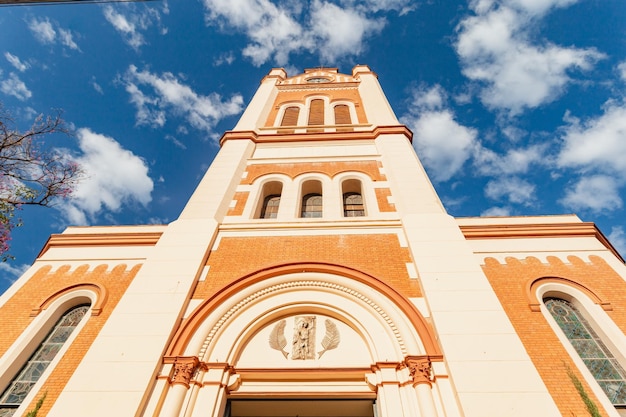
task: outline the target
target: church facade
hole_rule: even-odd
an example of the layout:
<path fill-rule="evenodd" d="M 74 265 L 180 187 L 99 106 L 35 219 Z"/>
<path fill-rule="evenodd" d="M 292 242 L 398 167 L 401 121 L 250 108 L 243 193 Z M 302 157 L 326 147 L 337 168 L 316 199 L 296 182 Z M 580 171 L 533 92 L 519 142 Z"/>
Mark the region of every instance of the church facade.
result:
<path fill-rule="evenodd" d="M 619 416 L 626 411 L 626 269 L 623 260 L 595 225 L 573 215 L 487 218 L 454 218 L 447 213 L 411 145 L 412 133 L 397 120 L 372 70 L 361 64 L 345 75 L 332 68 L 311 69 L 290 78 L 281 68 L 269 71 L 235 128 L 221 136 L 221 149 L 178 219 L 167 225 L 96 227 L 72 227 L 50 237 L 33 265 L 0 299 L 0 417 L 22 416 L 35 409 L 38 416 L 145 417 L 438 417 Z"/>

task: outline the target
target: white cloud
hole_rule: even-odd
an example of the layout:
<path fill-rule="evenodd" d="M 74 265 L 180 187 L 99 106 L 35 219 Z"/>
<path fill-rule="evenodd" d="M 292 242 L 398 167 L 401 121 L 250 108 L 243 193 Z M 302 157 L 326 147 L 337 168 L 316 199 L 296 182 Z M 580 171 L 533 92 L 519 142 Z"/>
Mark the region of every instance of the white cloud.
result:
<path fill-rule="evenodd" d="M 97 82 L 95 76 L 92 76 L 91 84 L 95 91 L 99 93 L 100 94 L 104 95 L 104 92 L 102 88 Z"/>
<path fill-rule="evenodd" d="M 213 65 L 216 66 L 227 65 L 231 65 L 235 60 L 235 56 L 233 52 L 232 51 L 228 51 L 228 52 L 220 54 L 220 56 L 215 60 Z"/>
<path fill-rule="evenodd" d="M 485 175 L 517 174 L 526 173 L 533 164 L 538 165 L 544 165 L 551 162 L 551 158 L 548 157 L 547 144 L 540 144 L 538 145 L 531 145 L 525 148 L 517 148 L 508 150 L 506 154 L 502 155 L 481 146 L 475 147 L 476 151 L 474 155 L 474 167 L 480 174 Z"/>
<path fill-rule="evenodd" d="M 615 226 L 611 228 L 611 232 L 608 237 L 608 239 L 618 252 L 623 256 L 626 254 L 626 235 L 624 231 L 622 226 Z"/>
<path fill-rule="evenodd" d="M 172 142 L 175 146 L 181 149 L 186 150 L 187 148 L 185 144 L 174 136 L 168 134 L 168 135 L 165 136 L 165 139 Z"/>
<path fill-rule="evenodd" d="M 516 177 L 505 177 L 491 180 L 487 183 L 485 190 L 485 195 L 490 198 L 496 200 L 501 200 L 506 199 L 508 202 L 516 204 L 522 204 L 527 206 L 532 205 L 535 198 L 535 186 L 527 181 Z"/>
<path fill-rule="evenodd" d="M 414 131 L 413 144 L 420 159 L 428 169 L 434 181 L 447 181 L 462 168 L 463 164 L 469 159 L 478 143 L 476 130 L 462 125 L 455 120 L 452 112 L 445 108 L 445 92 L 439 85 L 429 88 L 422 87 L 413 91 L 412 101 L 407 114 L 401 117 L 401 121 L 409 126 Z"/>
<path fill-rule="evenodd" d="M 153 74 L 148 71 L 139 71 L 136 67 L 131 65 L 124 77 L 127 90 L 131 96 L 131 101 L 137 108 L 136 119 L 138 124 L 144 124 L 156 127 L 163 126 L 166 121 L 165 111 L 170 110 L 173 114 L 184 117 L 190 125 L 200 130 L 210 133 L 217 123 L 225 117 L 235 115 L 241 112 L 243 107 L 243 97 L 238 94 L 234 95 L 228 100 L 222 100 L 221 96 L 215 93 L 204 96 L 195 92 L 188 86 L 182 83 L 172 74 L 167 72 L 160 75 Z M 147 88 L 151 92 L 143 92 L 140 87 Z"/>
<path fill-rule="evenodd" d="M 567 190 L 565 195 L 559 202 L 568 209 L 577 210 L 588 210 L 597 213 L 619 209 L 622 207 L 623 203 L 619 195 L 619 183 L 615 178 L 604 175 L 595 175 L 581 178 L 579 181 Z"/>
<path fill-rule="evenodd" d="M 29 264 L 19 264 L 15 265 L 8 261 L 6 262 L 0 262 L 0 273 L 2 273 L 4 280 L 11 284 L 16 281 L 19 277 L 25 273 L 31 265 Z"/>
<path fill-rule="evenodd" d="M 207 22 L 228 30 L 234 29 L 246 35 L 250 41 L 241 53 L 258 66 L 271 60 L 278 65 L 287 66 L 291 53 L 316 52 L 324 59 L 334 62 L 341 58 L 357 54 L 363 49 L 363 39 L 377 33 L 385 26 L 385 20 L 377 15 L 381 12 L 394 10 L 402 14 L 411 11 L 415 6 L 410 0 L 345 0 L 338 3 L 319 0 L 308 2 L 300 2 L 284 0 L 204 0 Z"/>
<path fill-rule="evenodd" d="M 72 32 L 59 26 L 55 21 L 54 25 L 47 17 L 42 19 L 32 18 L 28 24 L 29 28 L 37 40 L 43 44 L 48 44 L 52 45 L 58 42 L 67 47 L 74 50 L 80 50 L 78 46 L 73 39 Z"/>
<path fill-rule="evenodd" d="M 325 46 L 319 49 L 320 56 L 330 63 L 334 62 L 340 57 L 359 54 L 363 48 L 362 42 L 367 36 L 379 33 L 383 28 L 386 22 L 381 18 L 368 18 L 365 14 L 353 9 L 345 9 L 331 3 L 315 0 L 311 7 L 311 27 L 313 36 Z"/>
<path fill-rule="evenodd" d="M 499 207 L 495 206 L 497 207 L 492 207 L 486 210 L 481 213 L 481 216 L 486 217 L 506 216 L 510 216 L 510 208 L 506 207 Z"/>
<path fill-rule="evenodd" d="M 78 46 L 73 39 L 73 35 L 72 34 L 69 30 L 64 30 L 66 29 L 59 28 L 59 39 L 62 44 L 70 48 L 70 49 L 79 50 Z"/>
<path fill-rule="evenodd" d="M 243 31 L 251 42 L 243 49 L 243 55 L 250 58 L 254 64 L 258 66 L 273 58 L 278 65 L 285 65 L 291 52 L 302 48 L 309 49 L 313 47 L 314 43 L 310 37 L 297 21 L 296 10 L 278 6 L 269 0 L 204 0 L 204 4 L 207 11 L 207 21 L 223 27 L 227 24 L 238 30 Z"/>
<path fill-rule="evenodd" d="M 0 89 L 4 94 L 13 96 L 22 101 L 26 100 L 32 96 L 32 92 L 28 89 L 24 82 L 20 80 L 18 76 L 15 73 L 11 72 L 8 78 L 0 81 Z"/>
<path fill-rule="evenodd" d="M 168 29 L 162 24 L 161 15 L 169 15 L 169 8 L 166 0 L 160 4 L 162 6 L 160 11 L 155 7 L 144 5 L 140 8 L 131 3 L 116 4 L 115 6 L 107 5 L 103 8 L 103 13 L 106 19 L 122 37 L 127 44 L 136 50 L 147 43 L 143 32 L 156 25 L 160 34 L 164 35 L 168 33 Z"/>
<path fill-rule="evenodd" d="M 476 1 L 472 3 L 476 14 L 462 20 L 457 29 L 458 33 L 456 48 L 461 60 L 463 75 L 482 84 L 480 96 L 484 104 L 491 109 L 504 109 L 514 116 L 527 108 L 534 108 L 557 98 L 564 90 L 571 79 L 569 73 L 573 70 L 588 70 L 598 60 L 605 56 L 594 49 L 582 49 L 571 47 L 562 47 L 546 42 L 540 45 L 532 43 L 530 33 L 532 28 L 541 16 L 552 8 L 566 6 L 574 2 L 569 0 L 542 1 L 538 0 L 504 0 L 499 2 L 489 1 Z"/>
<path fill-rule="evenodd" d="M 106 19 L 123 37 L 126 43 L 133 48 L 137 49 L 145 43 L 145 40 L 143 36 L 138 30 L 134 22 L 132 22 L 125 16 L 113 9 L 114 8 L 109 5 L 104 8 L 103 12 Z"/>
<path fill-rule="evenodd" d="M 429 171 L 435 181 L 447 181 L 462 168 L 463 164 L 469 159 L 476 144 L 477 131 L 461 125 L 455 121 L 451 112 L 447 110 L 433 111 L 421 113 L 418 118 L 406 122 L 414 133 L 413 143 L 418 155 Z"/>
<path fill-rule="evenodd" d="M 51 44 L 55 43 L 56 37 L 56 32 L 48 18 L 40 20 L 33 18 L 29 23 L 29 28 L 37 40 L 44 44 Z"/>
<path fill-rule="evenodd" d="M 619 64 L 618 63 L 617 69 L 621 79 L 624 82 L 626 82 L 626 61 Z"/>
<path fill-rule="evenodd" d="M 153 182 L 148 175 L 148 168 L 143 160 L 128 150 L 122 148 L 120 144 L 113 138 L 93 132 L 85 127 L 76 131 L 82 155 L 74 158 L 85 172 L 85 177 L 78 185 L 69 201 L 58 206 L 72 224 L 88 224 L 90 220 L 105 210 L 115 212 L 119 211 L 124 204 L 138 203 L 145 206 L 151 201 L 151 193 L 153 189 Z"/>
<path fill-rule="evenodd" d="M 506 0 L 505 4 L 506 3 L 518 9 L 525 11 L 534 15 L 541 15 L 547 13 L 550 9 L 557 8 L 566 7 L 579 1 L 577 0 Z"/>
<path fill-rule="evenodd" d="M 16 56 L 8 52 L 5 52 L 5 57 L 10 64 L 18 70 L 18 71 L 23 72 L 31 66 L 26 62 L 23 62 Z"/>
<path fill-rule="evenodd" d="M 620 105 L 614 102 L 608 102 L 603 115 L 582 123 L 575 118 L 567 117 L 568 125 L 564 127 L 563 147 L 558 157 L 558 164 L 562 167 L 569 167 L 580 168 L 584 170 L 595 170 L 607 173 L 614 173 L 626 179 L 626 106 Z"/>
<path fill-rule="evenodd" d="M 131 82 L 127 82 L 125 89 L 130 95 L 130 102 L 136 106 L 136 121 L 137 125 L 148 125 L 154 127 L 160 127 L 164 126 L 166 119 L 165 112 L 157 107 L 160 104 L 156 98 L 147 97 L 137 86 Z"/>

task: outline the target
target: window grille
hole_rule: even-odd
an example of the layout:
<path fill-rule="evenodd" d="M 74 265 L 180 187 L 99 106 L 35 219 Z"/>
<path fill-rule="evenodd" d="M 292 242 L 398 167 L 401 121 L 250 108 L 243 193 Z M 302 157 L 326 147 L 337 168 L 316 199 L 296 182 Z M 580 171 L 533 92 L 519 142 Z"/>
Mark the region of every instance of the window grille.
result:
<path fill-rule="evenodd" d="M 322 195 L 315 193 L 311 193 L 305 195 L 302 200 L 302 204 L 301 217 L 306 218 L 322 218 Z"/>
<path fill-rule="evenodd" d="M 278 210 L 280 202 L 281 196 L 279 195 L 270 195 L 265 197 L 260 217 L 263 219 L 272 219 L 277 218 Z"/>
<path fill-rule="evenodd" d="M 365 216 L 365 214 L 362 196 L 360 193 L 352 192 L 348 192 L 343 194 L 344 217 L 360 217 Z"/>

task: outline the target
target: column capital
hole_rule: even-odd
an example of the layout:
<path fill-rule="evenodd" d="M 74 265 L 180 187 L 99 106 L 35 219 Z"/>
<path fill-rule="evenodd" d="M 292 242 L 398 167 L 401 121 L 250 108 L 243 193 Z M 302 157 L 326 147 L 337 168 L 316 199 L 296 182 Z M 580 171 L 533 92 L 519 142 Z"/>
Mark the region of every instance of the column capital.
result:
<path fill-rule="evenodd" d="M 191 380 L 195 373 L 198 369 L 200 364 L 199 358 L 195 356 L 191 356 L 189 357 L 175 357 L 173 364 L 173 373 L 170 379 L 170 384 L 174 385 L 178 384 L 183 385 L 187 388 L 189 388 Z"/>
<path fill-rule="evenodd" d="M 413 381 L 413 386 L 416 386 L 420 384 L 427 384 L 430 386 L 432 385 L 431 376 L 431 362 L 429 356 L 407 356 L 404 363 L 409 369 L 410 374 Z"/>

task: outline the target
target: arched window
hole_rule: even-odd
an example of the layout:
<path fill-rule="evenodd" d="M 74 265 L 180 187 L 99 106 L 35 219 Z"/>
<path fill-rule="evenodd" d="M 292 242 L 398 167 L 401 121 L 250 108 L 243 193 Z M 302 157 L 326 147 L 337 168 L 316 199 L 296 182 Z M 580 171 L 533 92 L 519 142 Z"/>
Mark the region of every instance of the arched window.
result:
<path fill-rule="evenodd" d="M 283 187 L 282 181 L 272 181 L 264 184 L 260 198 L 260 205 L 256 211 L 255 218 L 266 219 L 277 219 Z"/>
<path fill-rule="evenodd" d="M 344 217 L 360 217 L 365 216 L 365 210 L 362 196 L 361 183 L 359 180 L 351 179 L 352 180 L 347 180 L 342 183 L 343 203 L 343 211 Z"/>
<path fill-rule="evenodd" d="M 295 126 L 297 125 L 300 108 L 296 106 L 292 106 L 285 109 L 281 124 L 281 126 Z"/>
<path fill-rule="evenodd" d="M 348 105 L 337 105 L 334 107 L 335 125 L 349 125 L 352 123 L 351 120 L 350 111 Z M 350 127 L 345 127 L 339 128 L 338 126 L 337 130 L 338 132 L 347 131 L 351 131 L 354 130 Z"/>
<path fill-rule="evenodd" d="M 300 111 L 300 108 L 296 106 L 292 106 L 285 109 L 281 123 L 281 127 L 284 126 L 289 127 L 297 125 Z M 288 129 L 284 130 L 280 130 L 284 133 L 292 133 L 295 131 L 292 129 Z"/>
<path fill-rule="evenodd" d="M 612 353 L 580 311 L 571 302 L 558 298 L 548 297 L 543 300 L 546 307 L 571 344 L 613 405 L 622 407 L 626 406 L 626 373 Z"/>
<path fill-rule="evenodd" d="M 48 334 L 44 340 L 30 357 L 26 363 L 10 383 L 0 397 L 0 416 L 5 417 L 12 416 L 14 412 L 21 404 L 60 350 L 83 318 L 89 309 L 89 305 L 85 304 L 73 307 L 64 313 Z"/>
<path fill-rule="evenodd" d="M 317 193 L 311 193 L 305 195 L 302 200 L 302 206 L 301 217 L 306 218 L 318 218 L 322 217 L 323 208 L 322 199 L 322 195 Z"/>
<path fill-rule="evenodd" d="M 310 126 L 320 126 L 324 125 L 324 100 L 320 99 L 315 99 L 310 101 L 308 124 Z M 308 129 L 309 132 L 322 132 L 322 129 Z"/>
<path fill-rule="evenodd" d="M 365 215 L 362 197 L 361 194 L 354 192 L 349 192 L 343 194 L 344 217 L 361 217 Z"/>
<path fill-rule="evenodd" d="M 301 193 L 302 197 L 301 200 L 300 217 L 305 218 L 319 218 L 323 216 L 323 207 L 322 184 L 319 180 L 310 180 L 303 183 L 301 189 Z"/>
<path fill-rule="evenodd" d="M 260 218 L 266 219 L 270 219 L 277 218 L 278 210 L 280 202 L 281 196 L 272 194 L 274 195 L 269 195 L 265 197 L 261 211 Z"/>

